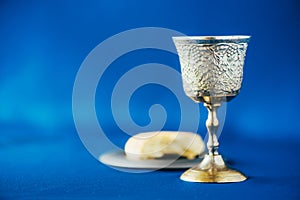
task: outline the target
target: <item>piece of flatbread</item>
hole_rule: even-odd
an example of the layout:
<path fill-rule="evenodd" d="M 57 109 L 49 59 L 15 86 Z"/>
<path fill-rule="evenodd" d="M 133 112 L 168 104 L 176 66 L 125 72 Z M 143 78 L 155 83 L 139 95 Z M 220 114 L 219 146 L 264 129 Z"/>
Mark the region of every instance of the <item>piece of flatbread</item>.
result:
<path fill-rule="evenodd" d="M 193 159 L 204 152 L 205 149 L 203 141 L 199 135 L 194 133 L 188 132 L 164 131 L 160 131 L 156 132 L 148 132 L 142 133 L 135 135 L 129 139 L 126 143 L 125 148 L 125 152 L 128 159 L 141 160 L 159 158 L 167 154 L 176 154 L 180 156 L 185 157 L 188 159 Z"/>

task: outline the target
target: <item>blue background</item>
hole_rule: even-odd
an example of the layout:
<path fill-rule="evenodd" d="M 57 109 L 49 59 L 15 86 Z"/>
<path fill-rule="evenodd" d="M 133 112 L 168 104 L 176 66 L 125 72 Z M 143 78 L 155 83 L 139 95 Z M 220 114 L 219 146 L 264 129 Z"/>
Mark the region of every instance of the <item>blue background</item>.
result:
<path fill-rule="evenodd" d="M 300 3 L 296 0 L 274 1 L 269 0 L 209 1 L 154 0 L 150 1 L 127 0 L 74 1 L 9 1 L 5 0 L 0 2 L 0 129 L 0 199 L 45 198 L 101 198 L 109 199 L 172 198 L 209 199 L 219 198 L 248 199 L 259 198 L 300 199 L 300 172 L 298 151 L 300 143 L 299 108 L 298 103 L 300 99 L 299 82 L 300 63 L 299 58 Z M 80 142 L 73 123 L 72 112 L 72 90 L 77 71 L 84 59 L 95 46 L 109 37 L 125 30 L 146 26 L 163 27 L 173 29 L 189 35 L 215 35 L 248 34 L 252 35 L 247 54 L 243 87 L 240 95 L 227 106 L 227 117 L 221 140 L 221 152 L 228 157 L 229 163 L 249 175 L 250 179 L 244 183 L 222 185 L 185 183 L 177 179 L 183 171 L 161 171 L 144 174 L 131 174 L 118 172 L 101 164 L 88 153 Z M 173 96 L 158 86 L 148 86 L 136 92 L 130 107 L 133 118 L 141 125 L 146 125 L 149 121 L 146 108 L 143 103 L 144 97 L 161 91 L 161 103 L 165 105 L 170 117 L 164 129 L 176 129 L 180 113 L 175 109 L 177 102 Z M 156 62 L 166 64 L 179 70 L 178 56 L 153 50 L 143 51 L 122 57 L 115 62 L 113 68 L 107 71 L 99 90 L 112 91 L 109 80 L 117 78 L 116 69 L 125 63 L 128 67 L 125 71 L 136 63 Z M 109 116 L 102 122 L 105 130 L 122 134 L 111 117 L 111 111 L 104 109 L 104 116 Z M 97 105 L 97 111 L 107 107 L 105 101 Z M 205 132 L 203 123 L 199 132 Z M 206 112 L 201 106 L 201 114 Z M 121 139 L 120 145 L 126 141 Z M 206 116 L 201 116 L 203 122 Z"/>

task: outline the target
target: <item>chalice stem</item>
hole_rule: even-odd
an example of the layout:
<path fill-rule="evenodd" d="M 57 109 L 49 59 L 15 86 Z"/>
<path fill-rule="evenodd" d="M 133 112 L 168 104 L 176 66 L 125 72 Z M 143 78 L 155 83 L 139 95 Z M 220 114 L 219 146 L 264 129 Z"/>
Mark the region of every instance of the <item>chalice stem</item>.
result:
<path fill-rule="evenodd" d="M 208 139 L 207 144 L 208 154 L 211 155 L 218 155 L 218 150 L 219 144 L 217 134 L 219 123 L 217 116 L 217 110 L 220 105 L 219 103 L 217 104 L 210 104 L 204 103 L 204 105 L 208 110 L 208 118 L 206 121 L 206 125 L 208 132 Z"/>

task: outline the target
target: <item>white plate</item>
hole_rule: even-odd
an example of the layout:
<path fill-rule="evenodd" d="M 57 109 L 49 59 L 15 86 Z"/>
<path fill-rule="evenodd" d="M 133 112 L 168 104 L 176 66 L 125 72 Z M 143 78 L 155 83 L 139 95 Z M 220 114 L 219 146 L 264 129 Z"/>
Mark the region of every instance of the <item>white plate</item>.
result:
<path fill-rule="evenodd" d="M 99 158 L 99 160 L 103 163 L 110 166 L 117 167 L 125 168 L 140 169 L 184 169 L 192 167 L 200 163 L 200 161 L 204 158 L 202 157 L 201 157 L 191 160 L 186 159 L 181 157 L 177 159 L 173 156 L 169 156 L 160 158 L 159 159 L 139 160 L 130 160 L 126 158 L 125 152 L 121 151 L 111 151 L 113 152 L 109 152 L 102 154 Z"/>

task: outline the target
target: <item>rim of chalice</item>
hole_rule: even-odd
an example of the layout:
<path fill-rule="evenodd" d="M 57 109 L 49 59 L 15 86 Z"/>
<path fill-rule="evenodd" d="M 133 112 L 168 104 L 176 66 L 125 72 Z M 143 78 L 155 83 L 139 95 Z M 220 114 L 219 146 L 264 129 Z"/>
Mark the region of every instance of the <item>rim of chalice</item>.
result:
<path fill-rule="evenodd" d="M 219 43 L 234 42 L 238 43 L 249 42 L 249 41 L 251 37 L 250 35 L 228 35 L 226 36 L 180 36 L 172 37 L 174 41 L 179 42 L 189 43 L 190 42 L 194 44 L 200 44 L 215 43 Z"/>

